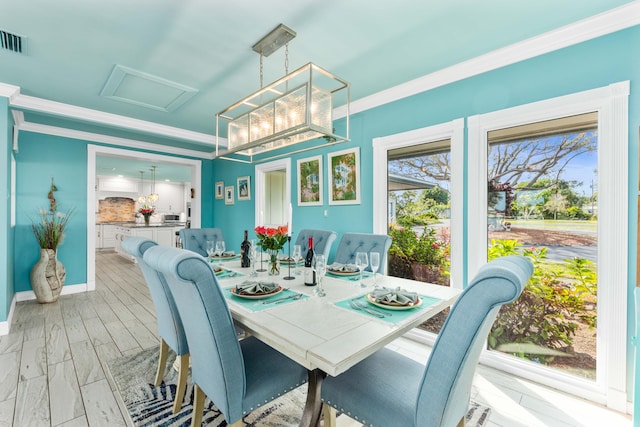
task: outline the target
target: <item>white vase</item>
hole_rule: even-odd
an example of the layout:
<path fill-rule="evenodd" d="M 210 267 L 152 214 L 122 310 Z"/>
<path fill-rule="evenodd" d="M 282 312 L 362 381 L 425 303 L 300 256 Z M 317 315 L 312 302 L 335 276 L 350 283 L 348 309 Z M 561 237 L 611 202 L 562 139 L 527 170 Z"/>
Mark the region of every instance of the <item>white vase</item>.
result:
<path fill-rule="evenodd" d="M 57 251 L 53 249 L 40 249 L 40 258 L 31 270 L 30 275 L 31 286 L 39 303 L 49 303 L 57 301 L 63 287 L 66 276 L 66 272 L 64 266 L 57 258 Z"/>

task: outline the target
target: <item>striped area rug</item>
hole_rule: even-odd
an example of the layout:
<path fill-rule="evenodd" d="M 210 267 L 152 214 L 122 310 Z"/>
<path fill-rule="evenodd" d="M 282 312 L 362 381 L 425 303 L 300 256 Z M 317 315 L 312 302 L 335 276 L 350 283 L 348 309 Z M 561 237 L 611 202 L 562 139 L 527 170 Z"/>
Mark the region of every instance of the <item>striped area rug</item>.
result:
<path fill-rule="evenodd" d="M 172 409 L 176 388 L 175 384 L 177 377 L 177 372 L 169 367 L 161 386 L 153 387 L 158 354 L 158 348 L 150 348 L 131 356 L 124 356 L 109 362 L 109 370 L 124 404 L 134 425 L 138 427 L 186 427 L 190 425 L 193 402 L 193 385 L 188 381 L 184 402 L 180 412 L 174 415 Z M 243 419 L 245 427 L 293 427 L 298 425 L 306 397 L 306 384 L 290 393 L 267 404 L 260 409 L 254 411 Z M 466 419 L 466 427 L 482 427 L 487 423 L 491 409 L 472 401 Z M 203 426 L 212 427 L 223 427 L 227 425 L 222 413 L 207 398 L 203 417 Z M 340 419 L 344 416 L 338 416 L 338 427 L 342 424 Z M 175 354 L 170 354 L 169 360 L 173 360 Z"/>

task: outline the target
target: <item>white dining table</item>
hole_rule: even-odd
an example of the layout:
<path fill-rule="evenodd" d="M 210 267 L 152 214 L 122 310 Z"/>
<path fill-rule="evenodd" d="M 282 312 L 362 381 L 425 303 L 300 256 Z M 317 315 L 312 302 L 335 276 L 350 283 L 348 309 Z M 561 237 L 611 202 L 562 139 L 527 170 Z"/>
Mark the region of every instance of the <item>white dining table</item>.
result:
<path fill-rule="evenodd" d="M 257 277 L 250 277 L 251 268 L 241 268 L 239 259 L 221 262 L 226 271 L 219 275 L 218 280 L 220 287 L 226 290 L 227 302 L 235 322 L 254 336 L 308 369 L 309 380 L 307 401 L 300 426 L 317 426 L 321 411 L 320 390 L 322 381 L 326 375 L 337 376 L 404 334 L 453 304 L 461 290 L 443 286 L 377 274 L 376 285 L 380 287 L 397 288 L 417 292 L 421 297 L 423 306 L 410 310 L 388 310 L 365 303 L 364 306 L 384 314 L 384 318 L 362 310 L 354 310 L 349 307 L 348 301 L 355 298 L 361 298 L 374 289 L 374 279 L 370 275 L 363 280 L 365 288 L 360 286 L 359 277 L 333 277 L 327 274 L 322 281 L 327 296 L 321 297 L 314 295 L 314 287 L 304 285 L 303 276 L 294 274 L 296 268 L 282 265 L 278 276 L 270 276 L 266 272 L 258 273 Z M 287 291 L 267 299 L 253 299 L 241 298 L 230 293 L 230 289 L 247 280 L 256 280 L 276 283 Z M 298 299 L 292 298 L 278 302 L 268 302 L 294 293 L 303 295 Z M 294 277 L 290 281 L 284 277 Z"/>

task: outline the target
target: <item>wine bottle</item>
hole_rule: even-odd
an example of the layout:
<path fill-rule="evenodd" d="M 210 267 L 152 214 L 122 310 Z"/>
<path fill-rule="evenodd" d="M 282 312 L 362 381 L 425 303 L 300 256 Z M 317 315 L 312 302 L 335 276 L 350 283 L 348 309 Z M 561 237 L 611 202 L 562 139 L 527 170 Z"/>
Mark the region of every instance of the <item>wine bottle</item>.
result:
<path fill-rule="evenodd" d="M 315 270 L 312 265 L 314 257 L 313 242 L 313 238 L 309 236 L 308 245 L 308 250 L 306 254 L 304 267 L 304 284 L 308 286 L 316 286 L 316 274 Z"/>
<path fill-rule="evenodd" d="M 240 252 L 241 256 L 241 267 L 245 268 L 250 267 L 250 263 L 251 265 L 249 254 L 250 254 L 251 244 L 248 239 L 248 231 L 244 229 L 244 239 L 241 244 Z"/>

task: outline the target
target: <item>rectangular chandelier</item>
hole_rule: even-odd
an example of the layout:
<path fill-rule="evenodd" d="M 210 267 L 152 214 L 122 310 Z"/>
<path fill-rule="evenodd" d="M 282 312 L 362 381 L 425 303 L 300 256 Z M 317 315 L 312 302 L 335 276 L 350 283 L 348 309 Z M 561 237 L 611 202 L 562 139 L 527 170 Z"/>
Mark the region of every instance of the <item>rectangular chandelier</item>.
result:
<path fill-rule="evenodd" d="M 255 155 L 316 139 L 323 139 L 319 144 L 299 150 L 287 151 L 283 156 L 320 147 L 325 145 L 349 140 L 349 116 L 348 112 L 350 84 L 326 70 L 312 63 L 308 63 L 216 114 L 216 157 L 238 160 L 238 158 L 228 158 L 229 153 L 249 157 L 248 162 L 252 162 Z M 333 109 L 337 106 L 345 106 L 347 111 L 345 135 L 336 134 L 333 125 Z M 227 128 L 227 145 L 225 150 L 220 149 L 220 128 L 226 124 Z"/>

